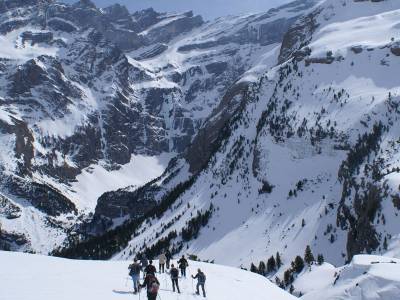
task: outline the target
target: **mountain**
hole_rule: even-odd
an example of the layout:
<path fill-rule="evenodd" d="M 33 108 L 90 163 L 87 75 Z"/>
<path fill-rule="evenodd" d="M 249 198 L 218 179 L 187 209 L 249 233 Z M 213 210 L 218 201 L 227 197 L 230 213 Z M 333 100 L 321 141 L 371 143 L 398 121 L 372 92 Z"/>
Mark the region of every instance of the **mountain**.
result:
<path fill-rule="evenodd" d="M 9 0 L 0 2 L 0 142 L 0 249 L 41 253 L 70 258 L 128 260 L 140 252 L 155 258 L 167 247 L 176 255 L 187 254 L 199 259 L 244 268 L 264 275 L 281 287 L 305 299 L 394 299 L 398 293 L 400 182 L 400 83 L 397 76 L 400 65 L 400 2 L 393 0 L 346 0 L 296 1 L 265 13 L 223 17 L 207 23 L 190 12 L 179 14 L 166 14 L 148 10 L 132 13 L 119 4 L 101 10 L 88 0 L 69 5 L 43 0 Z M 117 275 L 118 262 L 107 262 L 111 273 Z M 231 271 L 215 267 L 217 278 Z M 252 298 L 238 292 L 230 297 Z M 104 284 L 104 296 L 113 288 Z M 42 258 L 47 261 L 64 262 L 54 258 Z M 233 271 L 256 279 L 253 274 Z M 212 266 L 200 265 L 212 273 Z M 235 286 L 232 281 L 217 284 Z M 282 261 L 276 267 L 277 253 Z"/>
<path fill-rule="evenodd" d="M 314 1 L 298 1 L 266 13 L 222 18 L 207 23 L 190 12 L 179 14 L 158 13 L 151 9 L 131 13 L 123 6 L 117 4 L 100 10 L 88 0 L 69 5 L 47 0 L 7 0 L 0 3 L 0 37 L 2 46 L 0 50 L 0 128 L 1 132 L 0 181 L 0 211 L 1 229 L 0 248 L 6 249 L 47 253 L 59 246 L 74 233 L 100 235 L 128 220 L 147 213 L 157 206 L 157 201 L 149 197 L 144 201 L 136 202 L 122 196 L 108 198 L 107 192 L 126 187 L 132 192 L 163 173 L 170 158 L 185 152 L 197 134 L 209 121 L 231 92 L 246 89 L 248 78 L 254 78 L 273 65 L 269 57 L 277 52 L 286 31 L 300 15 L 312 7 Z"/>
<path fill-rule="evenodd" d="M 194 254 L 203 260 L 247 268 L 279 253 L 283 263 L 275 275 L 283 279 L 298 254 L 302 257 L 308 244 L 315 255 L 322 254 L 327 261 L 337 266 L 352 262 L 349 268 L 358 268 L 357 254 L 383 254 L 399 232 L 400 180 L 399 82 L 397 77 L 400 61 L 400 41 L 398 35 L 400 4 L 396 1 L 323 0 L 319 1 L 297 1 L 262 14 L 224 17 L 207 23 L 189 13 L 169 15 L 148 10 L 131 14 L 119 5 L 101 11 L 87 0 L 70 5 L 42 1 L 4 2 L 16 13 L 2 13 L 3 42 L 1 75 L 2 161 L 2 233 L 0 243 L 10 249 L 35 251 L 73 258 L 102 259 L 129 259 L 140 251 L 156 257 L 167 246 L 176 254 Z M 65 25 L 54 28 L 52 20 Z"/>
<path fill-rule="evenodd" d="M 399 65 L 397 29 L 399 25 L 400 4 L 396 1 L 339 1 L 327 0 L 321 2 L 302 16 L 286 31 L 280 44 L 265 56 L 263 71 L 255 74 L 250 71 L 227 90 L 218 105 L 211 113 L 188 147 L 171 162 L 163 175 L 138 189 L 127 188 L 107 193 L 100 197 L 96 211 L 112 199 L 128 204 L 154 198 L 159 204 L 153 209 L 104 234 L 91 238 L 80 235 L 70 239 L 65 247 L 54 254 L 73 257 L 122 259 L 143 251 L 152 257 L 168 246 L 175 252 L 195 254 L 200 258 L 230 265 L 248 267 L 279 252 L 283 261 L 281 272 L 289 268 L 297 255 L 303 255 L 308 244 L 315 254 L 323 254 L 326 260 L 338 266 L 349 262 L 359 253 L 383 254 L 394 235 L 398 234 L 399 222 L 399 126 L 399 82 L 396 75 Z"/>
<path fill-rule="evenodd" d="M 24 299 L 28 297 L 34 300 L 61 299 L 87 299 L 93 298 L 101 300 L 106 299 L 126 299 L 139 298 L 133 292 L 131 279 L 127 277 L 129 261 L 98 262 L 77 261 L 18 253 L 0 252 L 0 260 L 2 267 L 0 271 L 0 278 L 4 285 L 0 291 L 0 297 L 6 299 Z M 202 269 L 207 277 L 206 291 L 208 299 L 230 299 L 234 300 L 249 299 L 255 299 L 265 294 L 278 300 L 292 300 L 296 298 L 283 291 L 260 276 L 241 270 L 229 267 L 190 261 L 189 274 L 195 274 L 198 268 Z M 187 300 L 201 297 L 193 294 L 192 279 L 180 279 L 181 294 L 172 293 L 170 278 L 166 273 L 158 275 L 160 283 L 160 289 L 159 294 L 161 299 L 171 300 L 177 298 Z M 30 266 L 29 270 L 14 267 L 21 264 Z M 146 299 L 146 291 L 142 290 L 141 297 Z M 24 289 L 19 288 L 20 285 L 26 286 Z M 105 276 L 96 276 L 103 273 Z M 66 284 L 69 288 L 65 288 Z"/>

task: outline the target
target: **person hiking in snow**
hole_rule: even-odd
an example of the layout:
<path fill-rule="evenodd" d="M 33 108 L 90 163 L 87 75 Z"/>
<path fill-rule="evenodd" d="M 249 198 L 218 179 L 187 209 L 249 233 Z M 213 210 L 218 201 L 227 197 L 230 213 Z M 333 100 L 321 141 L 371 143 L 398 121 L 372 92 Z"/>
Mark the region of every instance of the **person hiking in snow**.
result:
<path fill-rule="evenodd" d="M 183 254 L 181 258 L 178 262 L 179 268 L 181 271 L 181 276 L 186 278 L 186 269 L 189 265 L 188 262 L 184 256 Z"/>
<path fill-rule="evenodd" d="M 147 258 L 145 254 L 142 254 L 140 260 L 141 266 L 143 271 L 146 267 L 147 267 L 149 263 Z"/>
<path fill-rule="evenodd" d="M 133 264 L 129 265 L 128 270 L 129 268 L 129 276 L 131 276 L 133 282 L 134 294 L 135 294 L 139 291 L 139 287 L 140 283 L 139 283 L 141 267 L 136 258 L 135 257 Z"/>
<path fill-rule="evenodd" d="M 140 287 L 146 287 L 147 291 L 147 296 L 148 300 L 156 300 L 157 298 L 158 292 L 160 285 L 160 284 L 158 280 L 155 276 L 155 275 L 150 273 L 148 274 L 147 274 L 144 280 L 143 284 L 140 285 Z"/>
<path fill-rule="evenodd" d="M 169 269 L 170 267 L 170 262 L 172 258 L 172 255 L 169 249 L 168 248 L 165 254 L 166 258 L 166 268 Z"/>
<path fill-rule="evenodd" d="M 175 292 L 175 287 L 177 288 L 177 292 L 180 293 L 179 285 L 178 284 L 179 272 L 177 268 L 172 263 L 170 273 L 169 271 L 170 277 L 172 282 L 173 292 Z"/>
<path fill-rule="evenodd" d="M 151 260 L 150 259 L 149 263 L 145 269 L 144 272 L 147 276 L 147 274 L 151 274 L 156 275 L 154 274 L 158 271 L 156 271 L 156 267 L 153 265 L 153 261 Z"/>
<path fill-rule="evenodd" d="M 164 273 L 165 271 L 166 256 L 165 253 L 161 253 L 159 256 L 159 273 Z"/>
<path fill-rule="evenodd" d="M 199 287 L 203 288 L 202 289 L 203 295 L 203 297 L 206 297 L 205 288 L 206 275 L 200 270 L 202 269 L 198 269 L 196 276 L 191 275 L 193 279 L 197 279 L 196 292 L 197 295 L 199 295 Z"/>

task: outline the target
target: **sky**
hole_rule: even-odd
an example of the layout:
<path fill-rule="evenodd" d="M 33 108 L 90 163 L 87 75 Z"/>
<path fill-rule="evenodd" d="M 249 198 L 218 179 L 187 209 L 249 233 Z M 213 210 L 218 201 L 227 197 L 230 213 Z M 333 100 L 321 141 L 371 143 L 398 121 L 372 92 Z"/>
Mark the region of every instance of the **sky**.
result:
<path fill-rule="evenodd" d="M 193 10 L 195 14 L 200 14 L 206 19 L 213 19 L 220 16 L 224 16 L 233 14 L 237 14 L 266 11 L 271 8 L 291 1 L 289 0 L 92 0 L 97 6 L 102 7 L 110 5 L 118 2 L 128 7 L 131 11 L 135 11 L 151 7 L 160 12 L 181 12 L 191 10 Z M 78 1 L 76 0 L 60 0 L 64 2 L 71 3 Z"/>

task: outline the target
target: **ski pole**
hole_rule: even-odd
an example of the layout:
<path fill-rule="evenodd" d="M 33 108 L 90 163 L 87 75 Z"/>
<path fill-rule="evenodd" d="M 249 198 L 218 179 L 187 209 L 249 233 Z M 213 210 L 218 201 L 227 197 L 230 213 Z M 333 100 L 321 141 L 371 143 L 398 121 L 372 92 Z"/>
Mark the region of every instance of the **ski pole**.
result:
<path fill-rule="evenodd" d="M 128 278 L 127 276 L 125 283 L 125 288 L 127 286 Z"/>
<path fill-rule="evenodd" d="M 192 291 L 194 294 L 194 288 L 193 281 L 193 277 L 192 279 Z"/>

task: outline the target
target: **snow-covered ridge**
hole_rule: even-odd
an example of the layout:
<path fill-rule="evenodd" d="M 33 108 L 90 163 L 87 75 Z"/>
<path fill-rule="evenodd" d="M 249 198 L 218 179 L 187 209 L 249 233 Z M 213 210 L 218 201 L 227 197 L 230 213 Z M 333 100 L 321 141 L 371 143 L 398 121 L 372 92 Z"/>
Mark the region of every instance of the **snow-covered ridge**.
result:
<path fill-rule="evenodd" d="M 370 255 L 356 255 L 349 265 L 337 268 L 327 263 L 321 266 L 311 266 L 311 271 L 306 269 L 294 283 L 295 288 L 297 293 L 301 292 L 304 296 L 300 299 L 309 300 L 315 299 L 334 300 L 351 300 L 362 299 L 366 300 L 385 299 L 396 299 L 400 291 L 400 260 L 395 258 Z"/>
<path fill-rule="evenodd" d="M 68 299 L 84 300 L 89 299 L 107 300 L 122 299 L 131 299 L 140 297 L 132 294 L 133 290 L 131 280 L 128 281 L 128 267 L 131 261 L 114 261 L 110 262 L 90 261 L 78 261 L 17 253 L 0 252 L 0 280 L 2 284 L 0 291 L 0 299 L 15 300 L 23 300 L 28 298 L 33 300 Z M 265 297 L 276 300 L 294 300 L 294 297 L 270 283 L 267 279 L 255 274 L 238 269 L 210 264 L 189 261 L 188 279 L 179 278 L 181 294 L 173 293 L 170 280 L 167 274 L 157 274 L 160 284 L 159 296 L 164 300 L 174 300 L 178 298 L 182 300 L 199 299 L 194 293 L 192 282 L 189 276 L 197 273 L 197 268 L 201 268 L 207 277 L 206 285 L 207 299 L 214 300 L 253 300 Z M 142 291 L 141 296 L 144 300 L 146 291 Z"/>

